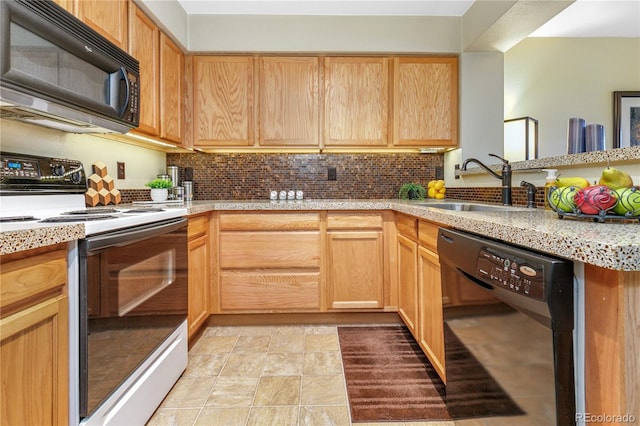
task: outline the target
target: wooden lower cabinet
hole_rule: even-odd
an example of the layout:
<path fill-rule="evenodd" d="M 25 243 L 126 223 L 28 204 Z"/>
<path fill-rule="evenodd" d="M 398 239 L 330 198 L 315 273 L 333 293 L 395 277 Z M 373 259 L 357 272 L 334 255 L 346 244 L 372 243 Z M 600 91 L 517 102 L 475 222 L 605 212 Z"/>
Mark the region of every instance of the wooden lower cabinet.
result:
<path fill-rule="evenodd" d="M 444 328 L 443 315 L 443 299 L 441 281 L 439 258 L 436 253 L 423 247 L 418 247 L 418 271 L 419 319 L 417 340 L 420 346 L 441 378 L 446 382 L 445 377 Z"/>
<path fill-rule="evenodd" d="M 188 283 L 188 334 L 190 338 L 197 333 L 200 328 L 206 321 L 209 315 L 208 309 L 209 305 L 210 281 L 209 219 L 207 214 L 189 218 L 188 229 L 188 268 L 189 272 Z"/>
<path fill-rule="evenodd" d="M 67 425 L 69 400 L 68 391 L 68 365 L 69 361 L 68 344 L 67 249 L 63 243 L 46 249 L 38 249 L 0 257 L 1 268 L 0 305 L 0 378 L 2 385 L 0 396 L 0 425 Z"/>
<path fill-rule="evenodd" d="M 398 275 L 398 313 L 413 335 L 417 337 L 419 308 L 418 303 L 417 268 L 417 254 L 418 246 L 416 242 L 402 235 L 398 235 L 397 239 Z"/>
<path fill-rule="evenodd" d="M 353 212 L 329 212 L 327 216 L 326 260 L 327 308 L 333 310 L 368 309 L 384 309 L 385 260 L 384 255 L 383 226 L 383 216 L 379 213 Z"/>

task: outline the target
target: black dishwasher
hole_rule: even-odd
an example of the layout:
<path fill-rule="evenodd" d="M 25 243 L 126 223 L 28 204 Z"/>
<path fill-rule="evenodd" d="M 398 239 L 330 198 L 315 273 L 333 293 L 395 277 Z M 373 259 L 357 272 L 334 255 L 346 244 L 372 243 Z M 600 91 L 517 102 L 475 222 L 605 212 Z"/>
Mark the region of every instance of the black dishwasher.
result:
<path fill-rule="evenodd" d="M 440 228 L 438 238 L 438 252 L 440 260 L 443 291 L 445 296 L 444 313 L 446 392 L 447 407 L 453 419 L 501 416 L 500 410 L 493 411 L 490 391 L 477 384 L 473 392 L 468 391 L 475 372 L 461 367 L 461 351 L 452 342 L 461 342 L 467 354 L 479 361 L 475 370 L 486 368 L 499 383 L 502 378 L 505 388 L 522 410 L 521 416 L 529 415 L 539 424 L 575 425 L 575 390 L 573 340 L 574 314 L 573 262 L 465 232 Z M 509 420 L 509 424 L 519 424 L 519 417 L 515 414 Z M 479 293 L 485 296 L 472 299 L 464 296 Z M 478 397 L 478 403 L 474 404 L 469 401 Z"/>

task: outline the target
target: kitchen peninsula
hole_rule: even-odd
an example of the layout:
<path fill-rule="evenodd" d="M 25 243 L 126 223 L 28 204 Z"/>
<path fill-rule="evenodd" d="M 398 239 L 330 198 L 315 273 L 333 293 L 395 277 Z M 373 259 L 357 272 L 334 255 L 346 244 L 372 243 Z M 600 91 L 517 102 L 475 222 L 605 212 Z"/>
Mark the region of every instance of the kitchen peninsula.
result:
<path fill-rule="evenodd" d="M 310 200 L 298 201 L 194 201 L 185 205 L 190 218 L 206 218 L 209 222 L 210 247 L 209 252 L 213 259 L 219 259 L 221 224 L 221 217 L 248 215 L 276 218 L 282 215 L 308 214 L 301 223 L 304 233 L 316 235 L 320 252 L 309 255 L 325 258 L 328 229 L 334 226 L 338 229 L 354 217 L 366 217 L 366 221 L 359 220 L 361 228 L 352 231 L 373 231 L 382 238 L 386 277 L 383 301 L 378 308 L 367 305 L 352 305 L 346 311 L 362 310 L 395 311 L 398 303 L 397 274 L 390 272 L 398 269 L 396 248 L 398 217 L 409 217 L 421 222 L 468 231 L 516 245 L 573 260 L 577 277 L 585 298 L 585 373 L 586 407 L 590 413 L 639 413 L 637 394 L 640 386 L 635 378 L 640 370 L 637 354 L 640 304 L 640 235 L 637 221 L 603 224 L 557 218 L 555 213 L 538 209 L 515 208 L 504 211 L 452 211 L 434 208 L 437 201 L 423 202 L 392 200 Z M 76 239 L 82 237 L 81 225 L 74 226 L 75 233 L 70 233 L 69 227 L 32 227 L 10 230 L 4 224 L 0 228 L 1 254 L 6 254 Z M 208 262 L 213 265 L 210 281 L 208 314 L 220 314 L 217 260 Z M 321 275 L 317 282 L 319 294 L 326 296 L 324 271 L 326 266 L 321 260 L 310 265 Z M 297 312 L 325 312 L 335 310 L 337 306 L 323 300 L 317 307 L 305 308 Z"/>

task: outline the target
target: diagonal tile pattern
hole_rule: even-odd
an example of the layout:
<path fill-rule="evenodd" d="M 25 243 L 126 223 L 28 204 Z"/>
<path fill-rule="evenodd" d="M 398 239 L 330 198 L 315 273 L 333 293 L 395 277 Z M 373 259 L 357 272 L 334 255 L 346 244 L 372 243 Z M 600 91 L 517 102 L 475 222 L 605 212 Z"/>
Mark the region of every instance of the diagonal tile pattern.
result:
<path fill-rule="evenodd" d="M 188 368 L 150 420 L 147 425 L 174 425 L 178 426 L 201 425 L 216 426 L 281 425 L 336 426 L 351 425 L 347 396 L 336 326 L 308 325 L 294 326 L 261 326 L 209 327 L 190 351 Z M 379 423 L 384 426 L 453 425 L 453 422 L 401 423 Z M 357 423 L 363 426 L 371 424 Z"/>

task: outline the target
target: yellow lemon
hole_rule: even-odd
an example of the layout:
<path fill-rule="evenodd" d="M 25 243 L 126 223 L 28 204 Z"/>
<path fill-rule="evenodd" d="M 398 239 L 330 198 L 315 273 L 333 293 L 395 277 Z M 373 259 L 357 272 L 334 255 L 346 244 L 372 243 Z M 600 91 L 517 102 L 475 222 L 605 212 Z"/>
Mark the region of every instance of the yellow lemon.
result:
<path fill-rule="evenodd" d="M 441 189 L 444 185 L 444 181 L 440 180 L 438 180 L 434 185 L 433 187 L 437 190 Z"/>
<path fill-rule="evenodd" d="M 427 188 L 431 188 L 435 185 L 436 181 L 434 180 L 432 180 L 428 182 Z"/>
<path fill-rule="evenodd" d="M 436 195 L 436 190 L 432 187 L 428 189 L 428 197 L 430 198 L 434 198 Z"/>
<path fill-rule="evenodd" d="M 443 187 L 439 189 L 438 192 L 439 193 L 441 194 L 445 194 L 446 192 L 446 187 Z"/>
<path fill-rule="evenodd" d="M 436 199 L 443 199 L 445 198 L 445 194 L 441 193 L 437 193 L 435 196 Z"/>

